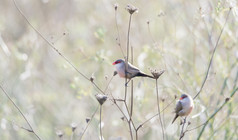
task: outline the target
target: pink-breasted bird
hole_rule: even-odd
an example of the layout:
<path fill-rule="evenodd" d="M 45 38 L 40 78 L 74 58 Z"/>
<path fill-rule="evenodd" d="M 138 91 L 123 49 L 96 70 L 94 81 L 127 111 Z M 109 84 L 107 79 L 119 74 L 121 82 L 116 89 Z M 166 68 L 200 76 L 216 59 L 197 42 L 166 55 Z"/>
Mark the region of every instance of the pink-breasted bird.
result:
<path fill-rule="evenodd" d="M 128 78 L 130 80 L 127 83 L 133 78 L 136 77 L 144 77 L 155 78 L 152 76 L 148 75 L 141 71 L 139 69 L 128 62 L 128 66 L 127 70 L 125 70 L 126 68 L 126 62 L 124 60 L 120 59 L 117 60 L 112 64 L 115 65 L 117 73 L 118 73 L 120 77 L 124 78 Z"/>
<path fill-rule="evenodd" d="M 174 111 L 176 114 L 172 122 L 172 125 L 176 119 L 180 116 L 180 117 L 184 116 L 188 116 L 191 112 L 194 107 L 194 105 L 193 100 L 190 95 L 184 94 L 182 94 L 179 100 L 178 102 L 177 100 L 175 111 Z"/>

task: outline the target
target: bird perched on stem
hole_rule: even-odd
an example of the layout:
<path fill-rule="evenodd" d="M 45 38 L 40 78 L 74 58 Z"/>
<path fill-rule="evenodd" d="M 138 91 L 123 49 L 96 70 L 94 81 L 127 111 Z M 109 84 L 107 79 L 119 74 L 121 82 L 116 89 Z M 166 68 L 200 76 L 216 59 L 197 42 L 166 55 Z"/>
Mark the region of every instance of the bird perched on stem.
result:
<path fill-rule="evenodd" d="M 147 77 L 155 79 L 153 78 L 155 77 L 146 74 L 138 69 L 138 68 L 134 66 L 128 62 L 128 66 L 125 65 L 127 65 L 125 61 L 121 59 L 119 59 L 117 60 L 112 64 L 116 66 L 116 70 L 120 77 L 124 78 L 128 78 L 129 80 L 126 84 L 127 86 L 127 84 L 132 78 L 137 77 Z M 127 66 L 127 70 L 126 68 Z"/>
<path fill-rule="evenodd" d="M 191 112 L 194 107 L 193 99 L 192 99 L 190 95 L 184 94 L 182 94 L 179 100 L 176 105 L 175 111 L 174 111 L 176 114 L 172 122 L 172 125 L 176 119 L 180 116 L 180 117 L 184 116 L 188 116 Z"/>

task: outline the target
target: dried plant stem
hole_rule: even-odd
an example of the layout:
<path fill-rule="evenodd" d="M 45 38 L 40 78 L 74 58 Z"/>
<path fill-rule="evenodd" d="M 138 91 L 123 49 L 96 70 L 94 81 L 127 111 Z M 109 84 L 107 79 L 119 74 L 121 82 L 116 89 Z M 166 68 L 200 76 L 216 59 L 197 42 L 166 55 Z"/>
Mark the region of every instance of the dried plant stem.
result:
<path fill-rule="evenodd" d="M 163 140 L 164 140 L 164 130 L 162 121 L 160 111 L 160 105 L 159 98 L 158 85 L 158 79 L 156 79 L 156 87 L 157 101 L 157 105 L 158 109 L 159 119 L 161 126 L 162 130 Z"/>
<path fill-rule="evenodd" d="M 186 123 L 186 118 L 188 117 L 185 117 L 183 123 L 181 131 L 179 140 L 181 140 L 184 136 L 185 132 L 184 134 L 184 127 Z"/>
<path fill-rule="evenodd" d="M 70 140 L 73 140 L 74 136 L 74 131 L 72 131 L 72 133 L 70 137 Z"/>
<path fill-rule="evenodd" d="M 177 99 L 172 100 L 164 109 L 163 107 L 163 110 L 154 115 L 153 116 L 146 120 L 142 123 L 136 128 L 136 140 L 138 140 L 138 132 L 140 128 L 152 119 L 159 115 L 161 113 L 165 110 L 173 103 L 175 103 L 173 102 Z"/>
<path fill-rule="evenodd" d="M 221 30 L 218 38 L 212 53 L 212 55 L 210 59 L 208 67 L 206 73 L 205 77 L 200 88 L 198 92 L 194 97 L 193 99 L 197 99 L 196 98 L 201 92 L 203 88 L 208 77 L 209 72 L 211 67 L 214 55 L 218 46 L 218 44 L 220 40 L 222 34 L 224 30 L 226 24 L 228 20 L 228 18 L 230 14 L 232 8 L 230 8 L 228 14 L 227 14 L 225 22 Z"/>
<path fill-rule="evenodd" d="M 41 139 L 38 134 L 36 134 L 30 123 L 27 119 L 26 117 L 21 110 L 11 98 L 8 94 L 4 89 L 1 84 L 0 87 L 3 92 L 14 106 L 18 111 L 24 119 L 30 128 L 31 129 L 26 129 L 22 127 L 20 127 L 28 131 L 29 132 L 33 133 L 36 137 L 38 140 L 42 140 Z"/>
<path fill-rule="evenodd" d="M 126 45 L 127 49 L 126 64 L 125 72 L 127 76 L 128 62 L 129 58 L 128 60 L 129 56 L 129 49 L 130 35 L 130 28 L 131 24 L 132 14 L 130 14 L 129 23 L 128 29 L 127 40 L 127 47 Z M 127 94 L 127 80 L 128 80 L 126 75 L 125 82 L 125 94 L 124 99 L 126 102 Z"/>
<path fill-rule="evenodd" d="M 100 105 L 100 136 L 101 140 L 103 140 L 102 133 L 102 125 L 101 127 L 102 123 L 102 117 L 101 119 L 102 115 L 102 105 Z"/>
<path fill-rule="evenodd" d="M 30 22 L 28 19 L 21 10 L 18 6 L 15 0 L 13 0 L 15 6 L 19 12 L 25 20 L 30 26 L 44 41 L 56 52 L 71 66 L 83 77 L 87 80 L 92 82 L 93 85 L 103 94 L 105 94 L 98 86 L 97 84 L 90 80 L 90 78 L 89 78 L 83 74 L 83 73 L 78 70 L 74 64 L 70 62 L 70 60 L 65 57 L 58 49 L 54 47 L 54 45 L 43 36 Z"/>
<path fill-rule="evenodd" d="M 96 109 L 92 115 L 89 122 L 87 124 L 85 128 L 80 136 L 79 140 L 80 140 L 84 137 L 83 136 L 85 133 L 88 127 L 92 121 L 92 120 L 94 117 L 97 111 L 98 111 L 99 105 L 98 105 Z"/>
<path fill-rule="evenodd" d="M 117 40 L 118 42 L 117 43 L 120 49 L 123 56 L 124 57 L 125 57 L 124 53 L 122 49 L 120 39 L 120 35 L 118 26 L 117 17 L 117 9 L 115 9 L 115 20 L 117 32 L 117 37 L 118 35 Z"/>
<path fill-rule="evenodd" d="M 223 104 L 210 116 L 204 124 L 204 125 L 200 133 L 199 134 L 198 138 L 196 139 L 199 140 L 200 139 L 209 121 L 213 118 L 214 118 L 217 113 L 227 104 L 230 99 L 226 100 L 225 100 Z M 232 98 L 237 91 L 238 91 L 238 87 L 234 89 L 231 93 L 230 98 Z"/>
<path fill-rule="evenodd" d="M 134 91 L 133 87 L 134 88 L 133 84 L 133 80 L 131 80 L 131 105 L 130 103 L 131 107 L 130 110 L 131 108 L 130 113 L 130 119 L 132 117 L 133 111 L 133 103 L 134 95 L 133 97 Z M 133 65 L 133 47 L 131 47 L 131 62 Z"/>

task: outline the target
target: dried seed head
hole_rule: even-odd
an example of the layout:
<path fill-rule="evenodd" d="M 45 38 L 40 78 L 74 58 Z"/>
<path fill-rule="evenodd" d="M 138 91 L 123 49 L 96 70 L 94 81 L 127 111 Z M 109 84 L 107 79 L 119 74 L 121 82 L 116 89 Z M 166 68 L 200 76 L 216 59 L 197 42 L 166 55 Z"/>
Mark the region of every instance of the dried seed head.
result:
<path fill-rule="evenodd" d="M 59 130 L 57 130 L 56 133 L 59 138 L 63 137 L 64 133 L 63 135 L 63 131 Z"/>
<path fill-rule="evenodd" d="M 174 95 L 174 98 L 177 99 L 177 95 Z"/>
<path fill-rule="evenodd" d="M 231 98 L 227 98 L 226 97 L 225 102 L 228 102 L 230 99 Z"/>
<path fill-rule="evenodd" d="M 165 15 L 164 11 L 161 10 L 158 15 L 158 17 L 165 16 Z"/>
<path fill-rule="evenodd" d="M 165 100 L 165 98 L 162 98 L 161 101 L 164 102 Z"/>
<path fill-rule="evenodd" d="M 151 72 L 155 79 L 157 79 L 166 71 L 164 70 L 159 70 L 159 71 L 156 69 L 150 69 Z"/>
<path fill-rule="evenodd" d="M 95 96 L 98 101 L 101 105 L 107 100 L 107 96 L 102 94 L 96 94 Z"/>
<path fill-rule="evenodd" d="M 147 24 L 150 24 L 150 21 L 148 19 Z"/>
<path fill-rule="evenodd" d="M 87 117 L 86 119 L 86 123 L 88 123 L 91 119 Z"/>
<path fill-rule="evenodd" d="M 114 71 L 114 72 L 113 76 L 117 75 L 117 71 Z"/>
<path fill-rule="evenodd" d="M 117 10 L 118 6 L 117 2 L 115 5 L 114 3 L 115 12 Z"/>
<path fill-rule="evenodd" d="M 132 5 L 128 4 L 126 8 L 126 9 L 131 15 L 135 12 L 138 12 L 138 9 Z"/>
<path fill-rule="evenodd" d="M 106 81 L 108 79 L 108 75 L 106 75 L 104 77 Z"/>
<path fill-rule="evenodd" d="M 90 78 L 91 83 L 92 82 L 93 82 L 95 78 L 92 76 Z"/>
<path fill-rule="evenodd" d="M 73 123 L 70 124 L 71 128 L 73 132 L 76 130 L 77 126 L 77 124 L 73 122 Z"/>

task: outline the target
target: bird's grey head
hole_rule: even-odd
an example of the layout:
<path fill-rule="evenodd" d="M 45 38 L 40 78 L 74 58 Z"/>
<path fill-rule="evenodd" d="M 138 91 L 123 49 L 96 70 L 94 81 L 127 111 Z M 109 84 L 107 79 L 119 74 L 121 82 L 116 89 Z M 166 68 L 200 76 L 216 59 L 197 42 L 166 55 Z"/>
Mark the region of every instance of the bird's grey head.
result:
<path fill-rule="evenodd" d="M 188 95 L 186 94 L 182 94 L 179 100 L 183 100 L 183 99 L 188 97 Z"/>
<path fill-rule="evenodd" d="M 114 65 L 125 63 L 126 62 L 122 59 L 120 59 L 116 60 L 113 64 Z"/>

